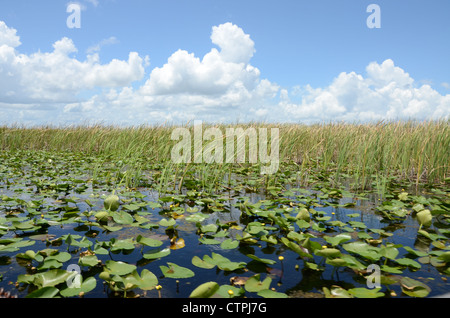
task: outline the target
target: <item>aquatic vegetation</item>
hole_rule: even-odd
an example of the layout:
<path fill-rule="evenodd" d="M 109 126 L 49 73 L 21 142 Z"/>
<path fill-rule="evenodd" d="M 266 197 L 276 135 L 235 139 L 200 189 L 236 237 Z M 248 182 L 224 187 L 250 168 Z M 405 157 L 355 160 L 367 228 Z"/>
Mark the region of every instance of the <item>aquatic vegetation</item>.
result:
<path fill-rule="evenodd" d="M 103 127 L 41 128 L 22 129 L 11 127 L 0 128 L 0 247 L 0 287 L 19 297 L 213 297 L 284 297 L 314 293 L 323 297 L 428 297 L 449 291 L 450 249 L 449 153 L 448 122 L 424 123 L 379 123 L 375 125 L 280 125 L 280 170 L 272 175 L 261 175 L 259 164 L 177 164 L 170 162 L 171 126 L 128 128 Z M 374 277 L 371 265 L 377 265 L 380 287 L 370 288 L 367 283 Z"/>

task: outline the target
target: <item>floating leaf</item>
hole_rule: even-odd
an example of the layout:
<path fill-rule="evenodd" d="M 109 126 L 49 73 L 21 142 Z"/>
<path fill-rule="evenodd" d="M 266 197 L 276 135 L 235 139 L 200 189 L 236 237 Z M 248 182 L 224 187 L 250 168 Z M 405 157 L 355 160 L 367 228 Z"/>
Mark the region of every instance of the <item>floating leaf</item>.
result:
<path fill-rule="evenodd" d="M 258 296 L 266 298 L 288 298 L 288 297 L 285 293 L 277 292 L 269 289 L 265 289 L 260 291 L 257 293 Z"/>
<path fill-rule="evenodd" d="M 118 211 L 120 212 L 115 212 L 111 213 L 112 216 L 115 222 L 119 224 L 128 225 L 133 223 L 134 221 L 133 217 L 128 213 L 124 211 Z"/>
<path fill-rule="evenodd" d="M 111 274 L 118 275 L 125 275 L 130 273 L 137 268 L 135 267 L 137 266 L 118 261 L 109 260 L 105 262 L 106 267 Z"/>
<path fill-rule="evenodd" d="M 82 266 L 92 266 L 90 267 L 97 265 L 99 262 L 98 258 L 94 255 L 88 255 L 86 256 L 80 257 L 78 264 L 79 264 Z"/>
<path fill-rule="evenodd" d="M 269 289 L 272 280 L 270 277 L 266 277 L 263 281 L 260 281 L 260 274 L 256 274 L 248 279 L 245 284 L 245 289 L 249 292 L 259 292 L 266 289 Z"/>
<path fill-rule="evenodd" d="M 168 266 L 160 266 L 160 268 L 162 272 L 165 277 L 177 279 L 180 278 L 188 278 L 192 277 L 196 274 L 188 268 L 182 267 L 173 263 L 167 262 Z"/>
<path fill-rule="evenodd" d="M 163 243 L 162 241 L 150 238 L 144 237 L 140 235 L 136 238 L 136 242 L 139 244 L 151 247 L 158 247 L 162 245 Z"/>
<path fill-rule="evenodd" d="M 422 298 L 427 296 L 431 291 L 431 289 L 425 284 L 416 280 L 412 279 L 408 277 L 402 277 L 400 281 L 400 283 L 403 293 L 407 294 L 408 296 L 415 297 L 420 297 Z"/>
<path fill-rule="evenodd" d="M 379 253 L 379 249 L 376 248 L 371 246 L 366 243 L 362 242 L 351 242 L 353 243 L 348 243 L 343 245 L 343 248 L 349 252 L 352 252 L 360 255 L 373 261 L 379 260 L 380 259 L 382 255 Z"/>
<path fill-rule="evenodd" d="M 143 290 L 153 290 L 158 284 L 158 280 L 156 276 L 150 271 L 146 269 L 143 269 L 140 276 L 136 270 L 122 278 L 124 279 L 122 281 L 124 285 L 130 287 L 128 289 L 137 287 Z"/>
<path fill-rule="evenodd" d="M 222 250 L 223 249 L 234 249 L 238 247 L 239 245 L 239 241 L 235 240 L 232 240 L 231 238 L 223 241 L 220 246 Z"/>
<path fill-rule="evenodd" d="M 209 238 L 203 237 L 198 239 L 200 243 L 207 245 L 212 245 L 221 244 L 221 242 L 217 240 Z"/>
<path fill-rule="evenodd" d="M 272 265 L 276 263 L 276 261 L 275 260 L 267 259 L 263 259 L 251 254 L 246 254 L 246 256 L 254 260 L 265 264 Z"/>
<path fill-rule="evenodd" d="M 189 297 L 190 298 L 208 298 L 212 296 L 217 292 L 219 288 L 219 284 L 215 282 L 208 282 L 202 284 L 192 291 L 192 292 Z"/>
<path fill-rule="evenodd" d="M 81 280 L 81 286 L 79 287 L 69 287 L 65 289 L 60 292 L 62 296 L 66 297 L 70 297 L 77 296 L 81 293 L 86 293 L 95 289 L 96 285 L 96 279 L 93 277 L 89 277 L 85 280 Z"/>
<path fill-rule="evenodd" d="M 59 284 L 64 282 L 73 275 L 78 274 L 75 272 L 70 272 L 65 270 L 59 269 L 52 269 L 45 272 L 32 275 L 19 275 L 19 282 L 23 279 L 27 280 L 35 285 L 39 287 L 44 287 L 55 286 Z"/>
<path fill-rule="evenodd" d="M 59 292 L 60 291 L 56 288 L 52 286 L 47 286 L 49 287 L 44 287 L 36 290 L 28 294 L 25 298 L 52 298 L 56 296 Z"/>
<path fill-rule="evenodd" d="M 175 225 L 176 224 L 176 220 L 172 218 L 171 218 L 168 220 L 164 218 L 160 220 L 159 224 L 162 226 L 167 227 L 171 227 Z"/>
<path fill-rule="evenodd" d="M 332 286 L 331 289 L 329 289 L 325 287 L 323 287 L 323 291 L 325 295 L 326 298 L 353 298 L 353 295 L 352 295 L 346 290 L 339 286 Z"/>
<path fill-rule="evenodd" d="M 408 266 L 418 269 L 422 268 L 421 267 L 421 265 L 417 262 L 411 259 L 407 258 L 401 258 L 394 260 L 399 264 L 404 266 Z"/>
<path fill-rule="evenodd" d="M 384 297 L 384 293 L 378 291 L 382 289 L 380 288 L 371 289 L 363 288 L 353 288 L 348 290 L 348 293 L 358 298 L 375 298 Z"/>
<path fill-rule="evenodd" d="M 341 256 L 341 254 L 340 250 L 333 248 L 327 248 L 320 250 L 316 250 L 315 253 L 316 255 L 321 256 L 328 258 L 333 258 Z"/>
<path fill-rule="evenodd" d="M 339 234 L 333 237 L 325 236 L 324 237 L 325 241 L 331 244 L 333 245 L 331 246 L 336 246 L 341 243 L 351 240 L 351 236 L 348 234 Z"/>
<path fill-rule="evenodd" d="M 420 251 L 415 250 L 412 248 L 408 246 L 403 246 L 403 248 L 409 252 L 409 253 L 419 257 L 423 257 L 428 255 L 427 253 Z"/>
<path fill-rule="evenodd" d="M 211 263 L 201 259 L 197 256 L 194 256 L 191 261 L 193 265 L 197 266 L 198 267 L 206 269 L 211 269 L 215 267 L 217 265 L 212 263 Z"/>
<path fill-rule="evenodd" d="M 169 255 L 170 253 L 170 249 L 168 248 L 164 248 L 166 249 L 150 251 L 144 254 L 143 257 L 146 259 L 155 259 L 164 257 Z"/>

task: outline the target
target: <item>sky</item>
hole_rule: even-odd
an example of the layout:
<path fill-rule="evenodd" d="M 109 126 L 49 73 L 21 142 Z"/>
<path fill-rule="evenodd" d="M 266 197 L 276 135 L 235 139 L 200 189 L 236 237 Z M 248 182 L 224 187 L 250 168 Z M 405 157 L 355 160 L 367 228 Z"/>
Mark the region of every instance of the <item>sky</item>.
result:
<path fill-rule="evenodd" d="M 56 0 L 1 0 L 0 5 L 0 125 L 55 125 L 59 126 L 93 124 L 97 123 L 124 126 L 163 124 L 184 124 L 194 120 L 215 123 L 258 122 L 294 123 L 351 122 L 446 119 L 450 118 L 450 0 L 357 0 L 277 0 L 82 0 L 78 1 Z"/>

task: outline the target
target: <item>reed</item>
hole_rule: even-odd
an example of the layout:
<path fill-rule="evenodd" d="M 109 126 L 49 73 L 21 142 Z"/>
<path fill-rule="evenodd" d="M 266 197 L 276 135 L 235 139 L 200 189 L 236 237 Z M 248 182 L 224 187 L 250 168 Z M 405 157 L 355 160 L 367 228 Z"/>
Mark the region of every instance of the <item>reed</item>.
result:
<path fill-rule="evenodd" d="M 442 183 L 448 181 L 449 172 L 450 137 L 449 120 L 416 122 L 412 121 L 384 122 L 364 124 L 352 123 L 326 123 L 310 125 L 296 124 L 273 124 L 261 123 L 233 124 L 232 127 L 253 128 L 279 128 L 280 136 L 280 162 L 284 164 L 293 163 L 297 165 L 298 173 L 305 177 L 319 170 L 331 172 L 338 181 L 343 172 L 352 175 L 358 185 L 364 188 L 375 174 L 383 178 L 394 177 L 414 183 Z M 185 164 L 182 168 L 170 162 L 172 146 L 177 142 L 171 140 L 171 134 L 176 125 L 162 125 L 127 127 L 120 127 L 95 124 L 64 127 L 26 127 L 14 125 L 0 127 L 0 150 L 5 151 L 18 151 L 79 152 L 89 155 L 125 160 L 138 171 L 144 170 L 148 164 L 160 164 L 165 167 L 160 180 L 166 188 L 172 179 L 174 188 L 179 188 L 191 169 L 196 169 L 197 177 L 208 177 L 215 182 L 222 176 L 229 174 L 230 165 L 224 164 Z M 214 126 L 224 130 L 230 125 L 220 124 Z M 189 129 L 193 129 L 191 125 L 184 125 Z M 206 123 L 204 127 L 213 127 Z M 207 186 L 214 187 L 214 183 Z"/>

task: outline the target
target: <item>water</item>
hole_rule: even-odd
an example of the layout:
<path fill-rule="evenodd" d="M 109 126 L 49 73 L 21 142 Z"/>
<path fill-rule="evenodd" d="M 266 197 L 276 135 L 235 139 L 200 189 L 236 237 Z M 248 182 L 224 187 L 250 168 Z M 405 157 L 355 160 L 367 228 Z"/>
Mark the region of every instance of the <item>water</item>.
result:
<path fill-rule="evenodd" d="M 69 206 L 78 208 L 75 213 L 80 219 L 69 224 L 42 227 L 38 232 L 16 231 L 8 231 L 0 235 L 0 240 L 19 236 L 29 240 L 30 235 L 48 234 L 49 242 L 31 238 L 35 244 L 13 252 L 0 252 L 0 286 L 20 297 L 25 297 L 33 288 L 24 284 L 14 285 L 19 275 L 35 272 L 34 265 L 15 256 L 29 249 L 36 251 L 50 248 L 71 253 L 71 259 L 63 264 L 61 269 L 67 269 L 69 265 L 78 263 L 80 253 L 88 249 L 69 246 L 56 240 L 64 235 L 70 234 L 88 238 L 92 243 L 109 241 L 113 238 L 120 239 L 135 238 L 139 235 L 158 238 L 164 243 L 159 249 L 171 247 L 170 239 L 176 237 L 184 239 L 186 247 L 176 250 L 171 250 L 171 254 L 160 259 L 150 260 L 144 258 L 143 254 L 156 248 L 137 245 L 132 250 L 96 256 L 103 264 L 108 260 L 120 261 L 136 265 L 139 274 L 145 268 L 157 276 L 162 289 L 143 292 L 138 289 L 127 292 L 128 297 L 137 294 L 141 297 L 188 297 L 194 288 L 205 282 L 214 281 L 221 285 L 230 285 L 233 277 L 249 277 L 260 272 L 262 278 L 272 277 L 271 288 L 294 297 L 323 297 L 322 288 L 337 285 L 347 289 L 367 286 L 365 278 L 346 267 L 337 268 L 326 264 L 323 258 L 315 255 L 312 260 L 304 259 L 281 243 L 273 244 L 258 240 L 256 244 L 240 244 L 239 248 L 228 250 L 221 249 L 219 245 L 206 245 L 199 242 L 198 227 L 195 222 L 189 222 L 184 218 L 178 218 L 176 229 L 168 229 L 164 227 L 145 229 L 135 226 L 124 225 L 122 230 L 115 232 L 109 232 L 99 227 L 86 225 L 87 213 L 91 210 L 101 210 L 102 200 L 91 196 L 109 192 L 89 188 L 83 193 L 70 192 L 65 196 L 45 196 L 43 205 L 49 208 L 42 213 L 47 217 L 51 216 L 51 208 Z M 317 206 L 313 208 L 324 217 L 330 216 L 326 231 L 321 233 L 308 228 L 307 232 L 315 235 L 314 241 L 322 245 L 328 244 L 322 236 L 333 236 L 339 233 L 349 233 L 353 240 L 358 240 L 358 232 L 369 233 L 375 239 L 379 239 L 380 235 L 368 232 L 368 229 L 382 229 L 393 235 L 383 238 L 382 245 L 390 243 L 408 246 L 420 251 L 428 250 L 431 241 L 417 234 L 419 224 L 411 214 L 398 221 L 389 221 L 376 211 L 376 195 L 366 200 L 356 200 L 352 198 L 342 198 L 336 202 L 332 200 L 317 200 Z M 209 216 L 198 225 L 217 224 L 233 224 L 227 230 L 225 238 L 217 238 L 220 242 L 229 238 L 234 240 L 243 235 L 247 225 L 251 220 L 236 206 L 244 195 L 252 205 L 268 198 L 263 193 L 233 193 L 225 203 L 224 212 L 213 212 L 205 210 L 203 205 L 192 205 Z M 417 270 L 404 269 L 401 276 L 407 276 L 425 283 L 431 288 L 430 296 L 435 296 L 450 292 L 450 286 L 445 275 L 441 274 L 433 264 L 421 264 L 421 268 Z M 229 272 L 218 269 L 201 269 L 190 263 L 193 256 L 211 255 L 214 251 L 235 262 L 247 262 L 245 269 Z M 102 297 L 123 297 L 123 293 L 116 293 L 110 290 L 97 275 L 102 271 L 101 266 L 85 267 L 80 268 L 84 279 L 90 276 L 97 278 L 97 287 L 83 296 L 87 298 Z M 159 267 L 169 262 L 174 263 L 192 270 L 196 275 L 192 278 L 171 279 L 163 276 Z M 24 188 L 20 186 L 7 188 L 3 185 L 0 189 L 0 196 L 17 197 L 27 202 L 42 197 L 31 192 L 16 193 Z M 153 223 L 157 223 L 172 210 L 160 208 L 151 209 L 147 207 L 138 212 Z M 26 210 L 20 213 L 9 214 L 5 201 L 0 211 L 0 218 L 19 217 L 28 217 Z M 142 188 L 137 191 L 146 196 L 142 201 L 155 202 L 158 198 L 158 193 Z M 405 297 L 399 284 L 389 285 L 389 292 L 384 286 L 382 291 L 389 295 L 393 291 L 399 297 Z M 274 265 L 267 265 L 250 259 L 247 254 L 276 261 Z M 323 268 L 320 272 L 305 267 L 305 261 L 317 264 Z M 348 227 L 351 221 L 361 222 L 365 225 L 365 229 Z M 296 192 L 294 196 L 285 197 L 295 205 L 303 200 L 297 200 L 300 194 Z M 61 198 L 77 197 L 76 203 L 61 204 Z M 342 221 L 346 226 L 328 226 L 331 221 Z M 188 205 L 181 204 L 185 217 L 196 213 L 187 212 Z M 355 203 L 355 207 L 347 208 L 334 204 L 344 205 L 351 202 Z M 405 257 L 407 252 L 399 247 L 399 258 Z M 63 211 L 54 214 L 55 220 L 64 215 Z M 91 209 L 85 199 L 91 199 L 94 205 Z M 246 297 L 258 297 L 253 293 L 247 293 Z M 280 236 L 279 230 L 268 233 Z M 281 263 L 278 259 L 279 255 L 285 257 Z M 310 189 L 310 193 L 318 193 Z M 448 246 L 448 238 L 444 243 Z M 296 232 L 301 231 L 295 226 Z"/>

